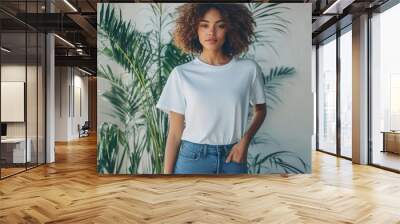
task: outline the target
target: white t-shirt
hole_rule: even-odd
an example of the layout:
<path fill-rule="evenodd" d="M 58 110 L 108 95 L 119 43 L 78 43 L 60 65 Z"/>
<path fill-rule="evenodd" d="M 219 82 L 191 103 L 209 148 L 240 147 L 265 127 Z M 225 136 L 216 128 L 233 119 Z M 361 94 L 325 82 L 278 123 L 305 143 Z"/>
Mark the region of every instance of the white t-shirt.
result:
<path fill-rule="evenodd" d="M 233 58 L 229 63 L 222 65 L 211 65 L 204 62 L 197 58 L 185 64 L 175 67 L 172 71 L 162 92 L 156 107 L 168 113 L 170 111 L 185 115 L 185 127 L 182 135 L 182 139 L 196 143 L 203 144 L 220 145 L 231 144 L 239 141 L 247 130 L 249 109 L 249 104 L 262 104 L 266 102 L 264 92 L 264 81 L 260 67 L 253 60 L 247 59 L 237 59 Z"/>

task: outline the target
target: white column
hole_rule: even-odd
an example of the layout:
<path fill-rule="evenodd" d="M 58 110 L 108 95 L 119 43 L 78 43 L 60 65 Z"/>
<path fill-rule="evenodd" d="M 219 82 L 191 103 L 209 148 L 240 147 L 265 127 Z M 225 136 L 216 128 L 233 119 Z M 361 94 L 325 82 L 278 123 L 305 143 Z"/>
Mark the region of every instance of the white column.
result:
<path fill-rule="evenodd" d="M 55 69 L 54 71 L 55 65 L 55 57 L 54 50 L 55 46 L 54 39 L 54 34 L 47 34 L 46 39 L 47 50 L 46 54 L 47 66 L 47 72 L 46 81 L 47 87 L 46 98 L 47 96 L 46 103 L 47 103 L 46 112 L 47 117 L 46 118 L 46 141 L 47 145 L 46 152 L 46 163 L 51 163 L 55 161 L 54 135 L 55 133 Z"/>
<path fill-rule="evenodd" d="M 353 97 L 352 104 L 352 161 L 358 164 L 368 164 L 368 81 L 368 63 L 367 59 L 368 55 L 368 15 L 363 15 L 353 20 L 352 29 L 353 33 L 352 36 L 352 53 L 353 51 L 352 59 L 353 65 L 352 93 Z"/>
<path fill-rule="evenodd" d="M 46 163 L 51 163 L 55 162 L 55 147 L 54 143 L 55 127 L 55 45 L 54 34 L 50 33 L 46 35 L 46 97 Z M 46 5 L 47 8 L 46 12 L 54 12 L 54 7 L 49 0 Z"/>

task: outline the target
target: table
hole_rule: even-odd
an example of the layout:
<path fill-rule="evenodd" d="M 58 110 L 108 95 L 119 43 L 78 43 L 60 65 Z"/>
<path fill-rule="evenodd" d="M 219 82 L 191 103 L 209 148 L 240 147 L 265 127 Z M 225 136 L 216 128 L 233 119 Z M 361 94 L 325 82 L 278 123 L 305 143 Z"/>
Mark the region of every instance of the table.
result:
<path fill-rule="evenodd" d="M 380 133 L 383 133 L 383 152 L 390 152 L 398 154 L 400 154 L 400 131 L 384 131 Z"/>
<path fill-rule="evenodd" d="M 28 143 L 26 149 L 27 149 L 25 152 L 25 138 L 7 138 L 5 139 L 1 139 L 1 148 L 2 152 L 1 153 L 2 159 L 6 159 L 6 162 L 13 163 L 22 163 L 31 162 L 31 148 L 32 142 L 30 138 L 27 138 L 26 142 Z"/>

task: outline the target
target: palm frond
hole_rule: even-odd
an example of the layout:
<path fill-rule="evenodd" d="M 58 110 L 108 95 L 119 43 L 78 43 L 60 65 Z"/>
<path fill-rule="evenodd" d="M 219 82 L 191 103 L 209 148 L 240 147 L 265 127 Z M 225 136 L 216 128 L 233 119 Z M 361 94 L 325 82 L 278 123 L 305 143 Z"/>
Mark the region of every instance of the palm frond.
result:
<path fill-rule="evenodd" d="M 192 61 L 194 58 L 194 56 L 183 52 L 173 44 L 172 40 L 165 46 L 165 50 L 164 55 L 162 59 L 163 60 L 162 67 L 164 74 L 170 74 L 173 68 L 179 65 Z"/>
<path fill-rule="evenodd" d="M 136 30 L 131 22 L 125 22 L 122 18 L 121 12 L 116 13 L 114 8 L 109 4 L 102 4 L 100 12 L 98 27 L 104 34 L 109 41 L 109 47 L 105 47 L 104 52 L 106 52 L 108 57 L 112 59 L 119 64 L 129 73 L 133 75 L 131 79 L 137 79 L 140 83 L 139 88 L 140 86 L 145 93 L 148 87 L 150 86 L 146 85 L 148 77 L 147 73 L 152 65 L 152 60 L 153 55 L 148 33 L 142 33 Z M 146 96 L 147 100 L 152 100 L 151 96 Z"/>
<path fill-rule="evenodd" d="M 133 147 L 133 151 L 131 153 L 129 157 L 130 161 L 130 165 L 128 169 L 129 173 L 131 174 L 135 174 L 139 173 L 139 167 L 141 160 L 142 159 L 145 147 L 145 141 L 141 140 L 139 135 L 136 135 L 133 137 L 137 138 L 138 142 L 138 144 Z"/>
<path fill-rule="evenodd" d="M 100 30 L 103 30 L 106 36 L 109 40 L 110 50 L 106 51 L 109 55 L 108 56 L 123 67 L 128 72 L 132 75 L 131 80 L 137 80 L 137 88 L 141 91 L 143 100 L 141 106 L 142 112 L 145 119 L 145 127 L 151 137 L 151 144 L 148 144 L 147 147 L 153 147 L 152 156 L 156 162 L 155 164 L 162 164 L 163 160 L 163 156 L 159 156 L 162 152 L 164 150 L 165 142 L 158 141 L 159 137 L 158 115 L 153 108 L 156 104 L 158 97 L 153 94 L 158 92 L 153 89 L 152 81 L 153 77 L 149 72 L 154 63 L 153 59 L 154 59 L 153 51 L 149 35 L 151 33 L 142 33 L 136 30 L 134 26 L 131 22 L 127 22 L 122 19 L 121 12 L 116 13 L 114 8 L 109 5 L 102 4 L 100 12 L 100 16 L 98 25 Z M 155 172 L 161 173 L 161 165 L 157 165 Z"/>
<path fill-rule="evenodd" d="M 247 6 L 256 24 L 254 42 L 252 48 L 255 50 L 257 46 L 267 46 L 278 56 L 278 52 L 274 45 L 272 44 L 274 40 L 272 34 L 286 34 L 288 31 L 288 25 L 290 22 L 282 17 L 282 14 L 286 12 L 290 8 L 282 6 L 278 3 L 271 3 L 267 4 L 263 3 L 247 3 Z"/>
<path fill-rule="evenodd" d="M 297 173 L 295 174 L 303 173 L 307 173 L 309 169 L 308 170 L 308 166 L 304 160 L 293 152 L 289 151 L 280 151 L 268 154 L 262 157 L 261 153 L 256 154 L 254 157 L 249 158 L 249 162 L 248 164 L 249 168 L 249 172 L 252 173 L 259 174 L 262 170 L 262 168 L 269 170 L 275 169 L 284 171 L 286 173 Z M 298 162 L 296 164 L 293 160 Z"/>
<path fill-rule="evenodd" d="M 294 67 L 280 66 L 282 67 L 277 67 L 271 68 L 269 73 L 268 75 L 264 75 L 265 84 L 264 86 L 264 90 L 266 94 L 267 101 L 268 101 L 267 105 L 269 109 L 272 109 L 274 105 L 281 103 L 281 99 L 280 99 L 278 90 L 279 88 L 282 84 L 281 82 L 282 78 L 286 78 L 291 76 L 295 74 L 296 71 Z"/>
<path fill-rule="evenodd" d="M 101 140 L 99 142 L 97 156 L 98 154 L 97 169 L 99 173 L 106 173 L 113 174 L 118 173 L 118 167 L 120 167 L 123 161 L 119 158 L 120 146 L 120 142 L 124 140 L 122 138 L 121 131 L 117 125 L 105 122 L 105 123 L 101 124 L 100 129 L 99 136 Z"/>
<path fill-rule="evenodd" d="M 126 85 L 121 77 L 114 74 L 108 64 L 107 67 L 101 66 L 98 70 L 98 77 L 107 80 L 111 86 L 110 90 L 104 92 L 102 95 L 112 106 L 114 114 L 125 126 L 129 126 L 130 122 L 132 122 L 138 118 L 138 113 L 140 113 L 140 107 L 142 103 L 142 97 L 140 92 L 136 85 L 133 81 L 128 85 Z"/>

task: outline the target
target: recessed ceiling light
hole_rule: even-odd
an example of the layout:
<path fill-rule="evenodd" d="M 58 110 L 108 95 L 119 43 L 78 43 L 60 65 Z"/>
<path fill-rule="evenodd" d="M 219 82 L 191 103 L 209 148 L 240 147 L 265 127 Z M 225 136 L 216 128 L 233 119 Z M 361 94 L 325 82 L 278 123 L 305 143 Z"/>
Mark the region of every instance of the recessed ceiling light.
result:
<path fill-rule="evenodd" d="M 79 70 L 82 72 L 91 76 L 92 74 L 87 71 L 82 69 L 78 67 L 78 71 Z"/>
<path fill-rule="evenodd" d="M 53 35 L 68 45 L 74 48 L 75 48 L 75 45 L 74 45 L 70 42 L 60 36 L 56 34 Z"/>
<path fill-rule="evenodd" d="M 64 1 L 73 11 L 78 12 L 78 10 L 69 2 L 67 1 L 69 0 L 64 0 Z"/>
<path fill-rule="evenodd" d="M 322 14 L 334 13 L 339 14 L 337 13 L 338 7 L 337 9 L 339 2 L 340 4 L 341 0 L 335 0 L 337 1 L 333 2 L 333 4 L 332 4 L 325 10 L 324 11 Z"/>
<path fill-rule="evenodd" d="M 0 47 L 1 51 L 3 51 L 7 53 L 10 53 L 12 51 L 4 47 L 1 47 L 1 49 Z"/>

